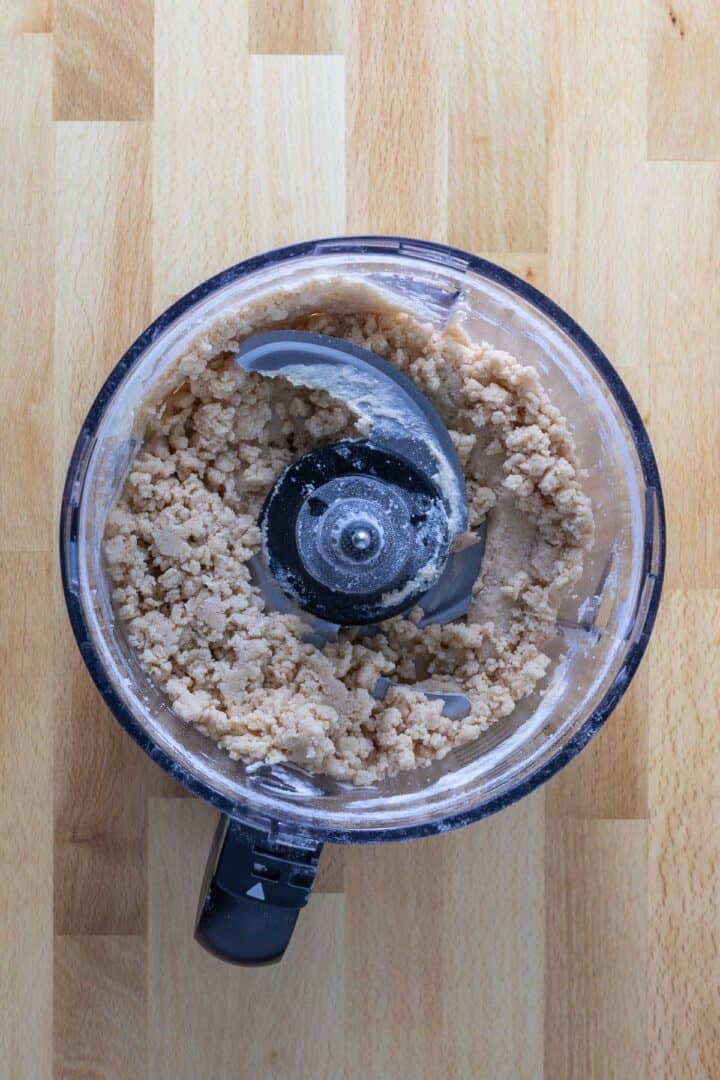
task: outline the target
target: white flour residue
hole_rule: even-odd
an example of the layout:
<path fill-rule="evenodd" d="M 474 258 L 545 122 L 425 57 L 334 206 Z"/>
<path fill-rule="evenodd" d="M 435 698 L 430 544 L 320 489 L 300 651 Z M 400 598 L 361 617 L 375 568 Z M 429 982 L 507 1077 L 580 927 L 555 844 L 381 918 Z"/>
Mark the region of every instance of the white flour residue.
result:
<path fill-rule="evenodd" d="M 429 464 L 434 467 L 431 476 L 446 504 L 451 539 L 463 532 L 467 523 L 466 497 L 457 462 L 454 469 L 448 453 L 455 457 L 451 448 L 445 449 L 439 444 L 437 435 L 429 421 L 403 387 L 372 367 L 362 373 L 350 364 L 334 361 L 329 363 L 286 364 L 282 368 L 257 371 L 264 377 L 284 379 L 294 386 L 325 391 L 336 400 L 340 401 L 360 420 L 359 429 L 378 446 L 387 445 L 390 450 L 398 447 L 426 472 Z"/>

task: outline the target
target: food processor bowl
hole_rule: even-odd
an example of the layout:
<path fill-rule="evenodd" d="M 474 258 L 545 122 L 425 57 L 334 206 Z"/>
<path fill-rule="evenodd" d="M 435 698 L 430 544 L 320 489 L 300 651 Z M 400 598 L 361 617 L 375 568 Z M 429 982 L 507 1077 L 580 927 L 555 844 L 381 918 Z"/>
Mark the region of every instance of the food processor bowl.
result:
<path fill-rule="evenodd" d="M 160 767 L 224 813 L 211 857 L 199 915 L 199 936 L 212 952 L 242 962 L 262 962 L 280 956 L 313 880 L 321 842 L 379 842 L 424 836 L 462 826 L 505 807 L 547 780 L 586 744 L 620 700 L 645 651 L 660 599 L 665 555 L 665 524 L 660 480 L 647 432 L 627 389 L 601 350 L 565 312 L 527 283 L 488 261 L 444 245 L 392 237 L 350 237 L 295 244 L 239 263 L 197 287 L 162 314 L 127 351 L 102 388 L 82 428 L 70 464 L 62 502 L 60 542 L 65 595 L 76 638 L 93 679 L 118 720 Z M 145 402 L 159 396 L 164 375 L 195 338 L 221 315 L 241 309 L 267 292 L 338 274 L 359 279 L 390 294 L 421 318 L 442 327 L 452 319 L 473 339 L 505 350 L 536 369 L 554 404 L 569 421 L 596 520 L 596 541 L 585 560 L 582 578 L 562 604 L 556 636 L 544 649 L 555 661 L 537 690 L 474 742 L 431 764 L 363 788 L 292 766 L 238 763 L 173 713 L 167 700 L 140 665 L 114 612 L 102 552 L 103 528 L 139 446 L 138 417 Z"/>

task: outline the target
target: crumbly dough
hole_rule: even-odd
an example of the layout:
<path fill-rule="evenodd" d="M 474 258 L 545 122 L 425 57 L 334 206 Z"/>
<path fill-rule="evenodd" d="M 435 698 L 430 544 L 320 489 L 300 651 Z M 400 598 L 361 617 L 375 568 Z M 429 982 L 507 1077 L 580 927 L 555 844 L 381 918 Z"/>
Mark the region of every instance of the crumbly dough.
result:
<path fill-rule="evenodd" d="M 328 278 L 276 292 L 236 312 L 227 312 L 180 357 L 158 391 L 149 398 L 141 418 L 145 442 L 131 466 L 120 498 L 107 520 L 104 550 L 117 613 L 144 667 L 166 693 L 176 714 L 242 761 L 296 762 L 309 770 L 364 784 L 425 764 L 474 739 L 534 689 L 551 663 L 541 647 L 553 633 L 559 602 L 581 575 L 583 552 L 593 542 L 592 508 L 580 485 L 571 432 L 532 369 L 506 353 L 472 343 L 457 324 L 440 331 L 385 295 L 348 278 Z M 389 620 L 377 636 L 360 638 L 352 628 L 341 629 L 338 642 L 319 649 L 301 639 L 308 626 L 297 616 L 264 611 L 263 597 L 251 581 L 247 561 L 261 546 L 257 520 L 263 502 L 279 473 L 298 456 L 321 443 L 363 434 L 356 417 L 324 391 L 301 390 L 238 368 L 232 358 L 239 342 L 252 333 L 287 325 L 348 339 L 385 358 L 411 377 L 435 405 L 449 429 L 465 473 L 472 529 L 488 518 L 487 550 L 469 614 L 449 625 L 418 628 L 417 613 Z M 428 699 L 418 688 L 461 691 L 471 700 L 471 714 L 461 721 L 442 716 L 442 701 Z M 399 683 L 379 702 L 370 693 L 380 675 Z"/>

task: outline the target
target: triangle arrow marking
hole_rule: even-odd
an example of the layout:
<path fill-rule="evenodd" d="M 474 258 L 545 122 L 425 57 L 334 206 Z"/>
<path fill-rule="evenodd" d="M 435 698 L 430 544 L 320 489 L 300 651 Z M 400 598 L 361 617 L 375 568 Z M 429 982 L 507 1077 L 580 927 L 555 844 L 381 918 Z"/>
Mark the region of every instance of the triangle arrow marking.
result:
<path fill-rule="evenodd" d="M 265 894 L 263 888 L 262 883 L 258 882 L 247 891 L 245 895 L 251 897 L 264 901 L 265 901 Z"/>

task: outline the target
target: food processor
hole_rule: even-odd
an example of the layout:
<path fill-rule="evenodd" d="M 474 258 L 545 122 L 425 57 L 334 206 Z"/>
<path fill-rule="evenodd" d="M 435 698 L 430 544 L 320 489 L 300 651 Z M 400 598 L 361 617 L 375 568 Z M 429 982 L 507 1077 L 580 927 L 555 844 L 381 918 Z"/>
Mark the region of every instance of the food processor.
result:
<path fill-rule="evenodd" d="M 402 238 L 370 236 L 318 240 L 286 247 L 244 261 L 201 284 L 163 313 L 131 346 L 102 387 L 79 434 L 67 474 L 60 521 L 60 552 L 66 601 L 75 635 L 88 669 L 115 717 L 155 762 L 221 813 L 202 885 L 195 934 L 205 949 L 226 960 L 247 964 L 270 963 L 282 957 L 313 884 L 323 843 L 373 843 L 427 836 L 469 824 L 525 796 L 570 761 L 598 730 L 621 699 L 645 651 L 660 599 L 665 555 L 665 522 L 660 481 L 649 438 L 629 393 L 603 353 L 570 317 L 531 285 L 484 259 L 444 245 Z M 543 648 L 553 661 L 547 678 L 506 717 L 470 743 L 425 766 L 367 786 L 356 786 L 288 764 L 240 763 L 174 714 L 167 699 L 140 664 L 114 611 L 103 556 L 103 529 L 141 442 L 136 418 L 190 342 L 227 310 L 236 310 L 279 288 L 301 286 L 319 275 L 347 276 L 382 291 L 426 323 L 459 325 L 473 342 L 486 342 L 536 369 L 554 404 L 572 426 L 585 491 L 593 503 L 597 539 L 585 558 L 582 577 L 561 605 L 555 635 Z M 269 609 L 300 612 L 307 621 L 307 639 L 321 646 L 347 624 L 372 634 L 375 623 L 417 603 L 427 624 L 461 617 L 483 562 L 484 528 L 456 551 L 452 543 L 468 527 L 463 478 L 447 431 L 428 401 L 409 380 L 373 354 L 334 338 L 288 330 L 256 335 L 238 348 L 237 364 L 302 386 L 335 389 L 361 411 L 370 399 L 383 401 L 368 437 L 321 447 L 292 463 L 276 481 L 261 513 L 262 551 L 251 560 L 251 571 Z M 441 695 L 446 716 L 462 716 L 467 703 L 461 692 Z M 373 694 L 385 694 L 388 680 L 379 680 Z"/>

